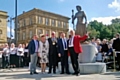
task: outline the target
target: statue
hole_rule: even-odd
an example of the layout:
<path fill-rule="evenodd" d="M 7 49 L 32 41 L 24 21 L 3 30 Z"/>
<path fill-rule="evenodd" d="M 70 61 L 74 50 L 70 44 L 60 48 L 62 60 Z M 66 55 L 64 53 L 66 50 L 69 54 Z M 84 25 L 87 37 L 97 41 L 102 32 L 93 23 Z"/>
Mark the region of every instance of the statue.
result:
<path fill-rule="evenodd" d="M 76 6 L 76 8 L 78 12 L 74 15 L 74 10 L 72 10 L 72 19 L 73 29 L 75 30 L 75 34 L 78 35 L 82 36 L 86 34 L 87 30 L 86 29 L 87 19 L 85 14 L 84 11 L 81 11 L 81 6 Z M 74 21 L 77 17 L 77 19 L 76 30 L 74 26 Z M 85 23 L 83 23 L 84 17 L 85 19 Z"/>

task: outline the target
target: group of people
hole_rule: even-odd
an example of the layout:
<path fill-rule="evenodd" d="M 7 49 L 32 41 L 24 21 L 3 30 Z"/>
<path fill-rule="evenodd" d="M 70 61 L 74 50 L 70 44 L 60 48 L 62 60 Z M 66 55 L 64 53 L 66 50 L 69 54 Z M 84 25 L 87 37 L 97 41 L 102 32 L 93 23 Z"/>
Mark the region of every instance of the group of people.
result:
<path fill-rule="evenodd" d="M 17 48 L 14 43 L 10 44 L 10 46 L 6 43 L 3 47 L 1 44 L 0 49 L 0 67 L 6 68 L 8 65 L 13 68 L 16 67 L 20 67 L 29 66 L 30 74 L 30 75 L 37 74 L 38 74 L 36 71 L 36 65 L 37 63 L 40 64 L 41 69 L 41 73 L 43 73 L 44 74 L 46 70 L 46 66 L 50 67 L 49 68 L 48 73 L 49 74 L 53 73 L 56 74 L 56 68 L 58 67 L 58 63 L 60 60 L 61 64 L 61 74 L 70 74 L 69 69 L 68 57 L 70 56 L 71 61 L 74 71 L 73 75 L 80 75 L 80 71 L 78 57 L 81 52 L 82 54 L 82 48 L 80 42 L 82 42 L 89 37 L 89 33 L 85 34 L 84 36 L 76 35 L 75 34 L 74 30 L 71 30 L 70 33 L 69 38 L 66 37 L 65 33 L 61 33 L 59 38 L 57 38 L 55 32 L 53 31 L 50 38 L 46 38 L 46 35 L 42 34 L 40 36 L 40 40 L 38 40 L 38 35 L 34 35 L 31 41 L 27 44 L 19 44 Z M 118 34 L 116 34 L 116 38 L 111 39 L 113 40 L 108 41 L 105 39 L 104 38 L 102 42 L 100 39 L 91 38 L 91 44 L 95 46 L 96 50 L 96 61 L 99 62 L 104 62 L 105 58 L 104 57 L 106 56 L 113 57 L 113 49 L 114 49 L 116 53 L 116 57 L 118 68 L 119 71 L 120 69 L 120 58 L 119 60 L 120 52 L 120 35 Z"/>
<path fill-rule="evenodd" d="M 117 63 L 117 66 L 119 67 L 115 67 L 119 70 L 120 70 L 120 58 L 119 60 L 120 54 L 120 35 L 118 32 L 116 35 L 116 38 L 110 39 L 112 40 L 103 39 L 103 41 L 102 41 L 99 39 L 92 38 L 91 43 L 92 44 L 94 45 L 97 50 L 96 57 L 96 61 L 99 62 L 108 62 L 109 63 L 108 66 L 109 67 L 112 62 L 112 67 L 113 65 L 113 59 L 114 55 L 113 55 L 115 52 L 115 59 Z"/>
<path fill-rule="evenodd" d="M 78 60 L 78 54 L 82 52 L 82 47 L 81 49 L 80 41 L 84 41 L 88 37 L 89 33 L 88 33 L 81 37 L 82 36 L 76 35 L 75 36 L 75 32 L 72 30 L 71 29 L 69 39 L 66 38 L 65 35 L 66 37 L 65 33 L 62 32 L 60 35 L 60 38 L 56 38 L 56 35 L 54 31 L 52 33 L 50 38 L 46 39 L 46 36 L 45 35 L 41 35 L 40 37 L 40 41 L 38 41 L 38 36 L 36 35 L 34 35 L 32 40 L 29 42 L 28 47 L 29 52 L 30 56 L 31 64 L 30 71 L 30 75 L 37 74 L 39 74 L 36 71 L 36 65 L 38 56 L 40 58 L 39 61 L 41 65 L 41 72 L 44 73 L 45 73 L 46 65 L 46 63 L 49 63 L 48 68 L 49 66 L 48 74 L 51 74 L 53 72 L 55 75 L 56 73 L 56 68 L 58 64 L 58 58 L 60 58 L 61 66 L 61 74 L 70 74 L 69 70 L 68 57 L 70 55 L 73 68 L 75 72 L 74 71 L 73 75 L 78 75 L 76 76 L 80 75 L 80 72 Z"/>
<path fill-rule="evenodd" d="M 9 46 L 6 42 L 6 44 L 0 46 L 0 67 L 3 68 L 12 68 L 23 67 L 29 65 L 30 60 L 29 59 L 28 48 L 26 43 L 26 45 L 24 44 L 19 44 L 17 48 L 14 43 L 11 43 Z"/>
<path fill-rule="evenodd" d="M 39 65 L 41 68 L 41 73 L 43 73 L 44 74 L 46 70 L 46 66 L 48 66 L 49 67 L 48 74 L 52 74 L 50 73 L 54 72 L 52 73 L 56 74 L 56 69 L 58 66 L 58 62 L 61 62 L 61 74 L 70 74 L 69 70 L 68 57 L 69 56 L 71 57 L 71 61 L 73 66 L 73 68 L 75 72 L 73 74 L 78 76 L 80 73 L 79 65 L 78 60 L 78 56 L 82 51 L 81 44 L 80 46 L 80 41 L 84 41 L 88 37 L 89 33 L 88 33 L 83 36 L 75 35 L 75 34 L 74 30 L 71 30 L 70 33 L 69 38 L 66 37 L 65 33 L 61 33 L 59 38 L 56 37 L 56 33 L 53 31 L 50 38 L 46 38 L 46 35 L 42 34 L 40 36 L 40 40 L 38 40 L 38 35 L 33 35 L 33 37 L 31 41 L 27 44 L 19 44 L 17 48 L 14 43 L 12 43 L 8 45 L 7 43 L 3 45 L 0 45 L 0 67 L 4 68 L 8 68 L 8 67 L 12 68 L 16 68 L 20 67 L 29 66 L 29 70 L 31 75 L 35 74 L 39 74 L 36 71 L 36 64 L 41 64 Z"/>

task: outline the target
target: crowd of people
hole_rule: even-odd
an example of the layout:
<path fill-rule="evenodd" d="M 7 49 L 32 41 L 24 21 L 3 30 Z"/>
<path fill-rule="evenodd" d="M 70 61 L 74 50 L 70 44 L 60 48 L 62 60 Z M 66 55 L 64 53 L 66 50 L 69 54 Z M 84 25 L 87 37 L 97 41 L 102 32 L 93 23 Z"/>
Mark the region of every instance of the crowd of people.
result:
<path fill-rule="evenodd" d="M 94 45 L 97 50 L 96 55 L 96 62 L 103 62 L 107 63 L 108 61 L 107 67 L 109 67 L 113 68 L 113 64 L 114 62 L 113 58 L 115 57 L 116 69 L 119 70 L 120 70 L 120 58 L 119 60 L 120 54 L 120 34 L 118 33 L 117 32 L 116 36 L 117 37 L 110 40 L 104 39 L 102 41 L 99 39 L 92 38 L 91 43 L 92 44 Z"/>
<path fill-rule="evenodd" d="M 19 44 L 17 48 L 14 43 L 11 43 L 9 46 L 6 42 L 6 44 L 0 46 L 0 67 L 4 69 L 5 68 L 15 68 L 27 66 L 29 65 L 30 59 L 29 57 L 27 44 Z"/>
<path fill-rule="evenodd" d="M 58 62 L 61 62 L 61 74 L 70 74 L 69 69 L 68 57 L 70 56 L 71 61 L 74 71 L 73 75 L 80 75 L 79 63 L 78 59 L 79 53 L 82 53 L 82 48 L 80 42 L 80 41 L 82 42 L 88 38 L 89 34 L 90 33 L 88 33 L 83 36 L 75 35 L 75 32 L 72 30 L 71 29 L 69 38 L 67 40 L 65 33 L 62 32 L 60 35 L 60 38 L 57 38 L 55 32 L 53 31 L 50 38 L 47 38 L 46 35 L 42 34 L 40 36 L 40 40 L 38 40 L 38 35 L 34 35 L 31 41 L 27 44 L 19 44 L 17 48 L 14 43 L 11 43 L 9 46 L 7 43 L 3 45 L 0 45 L 0 67 L 5 68 L 9 67 L 12 68 L 20 67 L 29 66 L 30 74 L 30 75 L 37 74 L 38 74 L 36 71 L 36 64 L 38 64 L 41 68 L 41 73 L 45 74 L 46 72 L 46 66 L 50 67 L 49 68 L 48 73 L 49 74 L 53 73 L 56 74 L 56 69 L 58 66 Z M 120 59 L 119 61 L 120 51 L 120 38 L 118 33 L 115 38 L 109 41 L 105 39 L 104 38 L 102 42 L 100 39 L 92 38 L 90 42 L 91 44 L 95 46 L 96 50 L 96 61 L 99 62 L 106 62 L 104 61 L 109 59 L 108 58 L 113 57 L 113 50 L 114 48 L 116 52 L 116 56 L 118 67 L 119 65 L 118 69 L 120 70 Z M 105 57 L 108 56 L 107 58 Z"/>

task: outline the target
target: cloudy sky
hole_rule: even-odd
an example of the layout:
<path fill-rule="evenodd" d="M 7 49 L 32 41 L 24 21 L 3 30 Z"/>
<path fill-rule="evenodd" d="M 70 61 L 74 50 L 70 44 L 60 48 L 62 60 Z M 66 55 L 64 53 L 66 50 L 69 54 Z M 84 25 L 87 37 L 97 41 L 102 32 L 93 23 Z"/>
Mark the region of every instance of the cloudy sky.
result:
<path fill-rule="evenodd" d="M 120 0 L 18 0 L 18 14 L 20 14 L 24 11 L 28 11 L 34 8 L 37 8 L 48 11 L 59 14 L 67 16 L 71 18 L 71 10 L 74 9 L 76 13 L 75 5 L 79 5 L 81 6 L 83 11 L 85 12 L 87 16 L 88 22 L 90 21 L 97 20 L 99 22 L 103 22 L 105 24 L 109 24 L 111 23 L 111 19 L 118 18 L 120 18 Z M 10 16 L 14 17 L 15 13 L 15 7 L 14 9 L 15 4 L 14 0 L 0 0 L 0 10 L 7 11 L 9 16 Z M 70 22 L 70 26 L 72 29 L 71 20 Z M 9 33 L 9 24 L 8 26 L 8 35 Z M 14 32 L 14 30 L 11 31 Z M 13 27 L 14 29 L 14 26 Z"/>

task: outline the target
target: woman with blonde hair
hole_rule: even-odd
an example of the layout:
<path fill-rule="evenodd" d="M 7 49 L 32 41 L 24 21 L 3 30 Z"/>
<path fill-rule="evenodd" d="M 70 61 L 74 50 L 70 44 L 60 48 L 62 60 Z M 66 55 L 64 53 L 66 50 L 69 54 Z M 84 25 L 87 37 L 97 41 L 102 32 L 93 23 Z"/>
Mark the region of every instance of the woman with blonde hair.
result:
<path fill-rule="evenodd" d="M 15 68 L 16 66 L 16 58 L 17 48 L 16 48 L 14 43 L 12 43 L 10 47 L 10 62 L 11 68 Z"/>
<path fill-rule="evenodd" d="M 49 48 L 49 44 L 47 40 L 46 41 L 46 36 L 45 35 L 41 35 L 40 38 L 41 39 L 39 43 L 40 46 L 38 52 L 38 56 L 40 57 L 41 71 L 43 73 L 45 73 L 46 65 L 47 62 L 48 64 L 48 56 Z"/>

